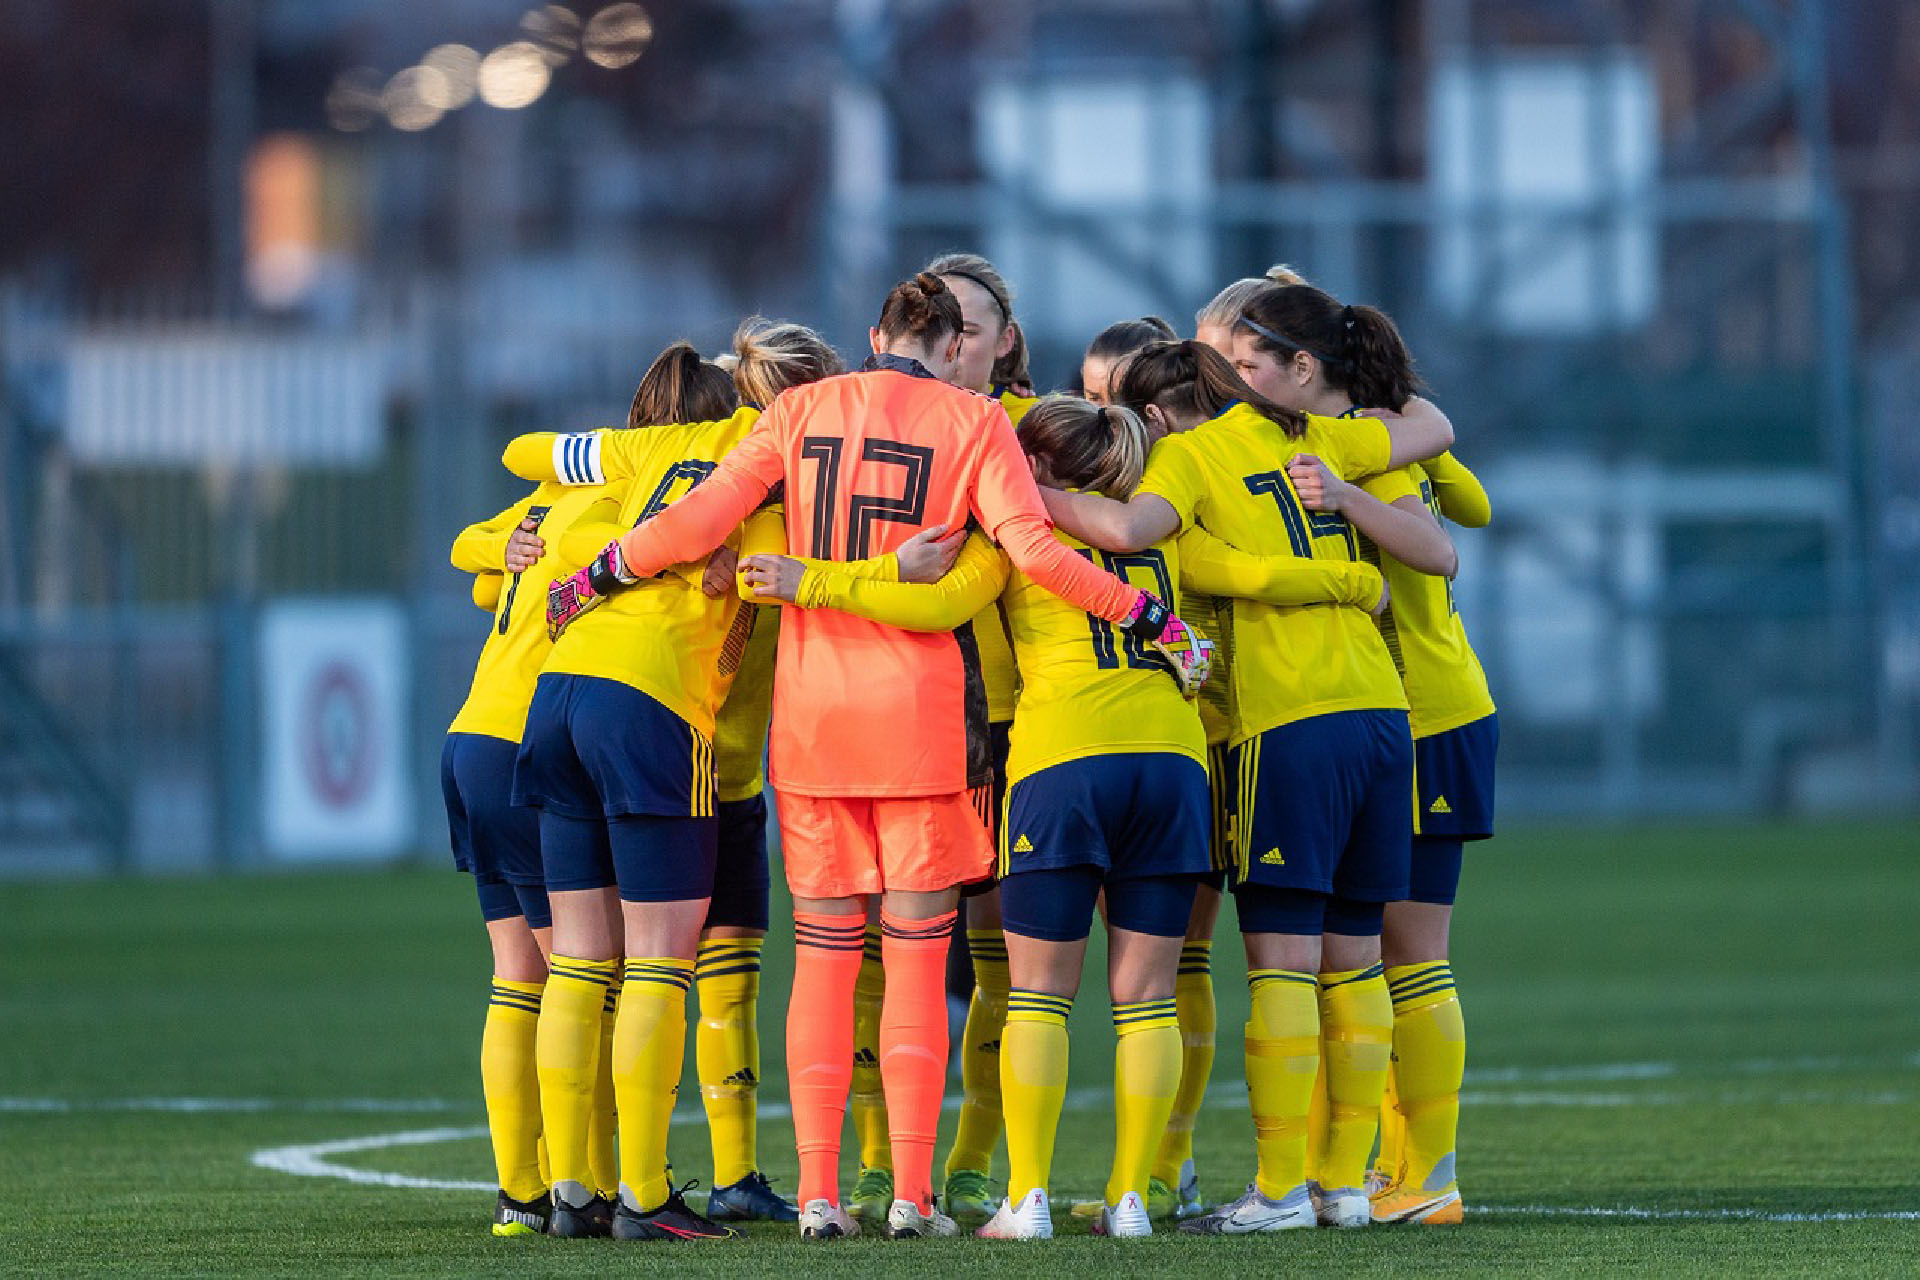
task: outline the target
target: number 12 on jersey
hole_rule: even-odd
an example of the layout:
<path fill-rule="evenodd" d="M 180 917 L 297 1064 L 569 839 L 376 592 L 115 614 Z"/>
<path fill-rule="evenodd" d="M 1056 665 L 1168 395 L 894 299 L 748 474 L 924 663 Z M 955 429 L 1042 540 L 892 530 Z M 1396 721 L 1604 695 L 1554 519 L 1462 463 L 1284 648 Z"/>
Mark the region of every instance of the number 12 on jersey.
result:
<path fill-rule="evenodd" d="M 1079 553 L 1121 579 L 1151 592 L 1172 608 L 1176 602 L 1173 581 L 1163 553 L 1156 549 L 1127 554 L 1081 549 Z M 1119 633 L 1113 623 L 1089 614 L 1088 619 L 1097 667 L 1104 669 L 1118 669 L 1123 651 L 1128 668 L 1172 671 L 1165 658 L 1147 648 L 1146 642 L 1137 636 Z M 1151 577 L 1151 581 L 1136 581 L 1128 570 L 1136 570 Z"/>

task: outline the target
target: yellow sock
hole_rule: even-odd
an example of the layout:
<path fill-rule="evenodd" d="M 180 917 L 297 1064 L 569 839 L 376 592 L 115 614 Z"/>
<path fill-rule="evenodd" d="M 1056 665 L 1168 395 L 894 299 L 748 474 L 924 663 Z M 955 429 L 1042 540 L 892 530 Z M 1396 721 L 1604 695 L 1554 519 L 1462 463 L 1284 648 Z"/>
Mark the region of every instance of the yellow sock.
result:
<path fill-rule="evenodd" d="M 1193 1128 L 1205 1094 L 1215 1056 L 1216 1010 L 1210 967 L 1211 940 L 1188 940 L 1183 944 L 1174 997 L 1182 1041 L 1182 1062 L 1180 1082 L 1165 1134 L 1160 1142 L 1153 1174 L 1171 1188 L 1178 1188 L 1182 1166 L 1193 1156 Z"/>
<path fill-rule="evenodd" d="M 1004 934 L 998 929 L 968 929 L 966 933 L 976 979 L 962 1040 L 962 1082 L 964 1091 L 955 1140 L 945 1166 L 947 1176 L 963 1169 L 989 1173 L 994 1149 L 998 1144 L 1002 1128 L 1002 1108 L 1000 1060 L 1010 987 L 1010 977 Z"/>
<path fill-rule="evenodd" d="M 1329 1110 L 1327 1148 L 1318 1179 L 1326 1189 L 1361 1187 L 1376 1138 L 1383 1093 L 1392 1051 L 1393 1011 L 1382 967 L 1378 963 L 1365 969 L 1320 974 L 1320 1008 Z"/>
<path fill-rule="evenodd" d="M 1313 975 L 1277 969 L 1253 969 L 1248 974 L 1252 1008 L 1246 1028 L 1246 1075 L 1255 1131 L 1258 1190 L 1270 1199 L 1280 1199 L 1305 1181 L 1307 1115 L 1321 1051 L 1317 989 Z"/>
<path fill-rule="evenodd" d="M 1182 1043 L 1174 998 L 1115 1004 L 1111 1013 L 1118 1038 L 1115 1054 L 1115 1110 L 1116 1132 L 1114 1161 L 1104 1195 L 1110 1206 L 1131 1190 L 1145 1200 L 1153 1158 L 1165 1133 L 1182 1078 Z"/>
<path fill-rule="evenodd" d="M 597 1190 L 589 1158 L 589 1135 L 594 1115 L 595 1083 L 600 1061 L 601 1017 L 607 986 L 619 962 L 568 957 L 555 953 L 549 960 L 549 978 L 541 1003 L 536 1036 L 536 1058 L 541 1100 L 542 1127 L 547 1146 L 552 1184 L 573 1205 Z"/>
<path fill-rule="evenodd" d="M 1399 1108 L 1405 1120 L 1402 1181 L 1425 1192 L 1436 1193 L 1455 1183 L 1455 1156 L 1460 1092 L 1465 1062 L 1465 1026 L 1449 964 L 1442 963 L 1395 967 L 1386 972 L 1392 995 L 1394 1045 Z"/>
<path fill-rule="evenodd" d="M 1016 1198 L 1035 1188 L 1047 1188 L 1059 1121 L 1065 1097 L 1069 1051 L 1067 1021 L 1073 1003 L 1070 998 L 1016 990 L 1009 995 L 1000 1066 L 1009 1159 L 1008 1193 Z"/>
<path fill-rule="evenodd" d="M 728 1187 L 757 1169 L 756 1116 L 759 1058 L 757 1007 L 763 938 L 708 939 L 700 943 L 695 969 L 700 1018 L 696 1034 L 696 1061 L 713 1153 L 713 1187 Z"/>
<path fill-rule="evenodd" d="M 860 1151 L 861 1168 L 892 1169 L 888 1118 L 878 1056 L 879 1026 L 884 998 L 885 982 L 881 958 L 881 934 L 878 924 L 868 924 L 865 934 L 863 957 L 855 988 L 855 1045 L 850 1108 Z"/>
<path fill-rule="evenodd" d="M 612 1080 L 613 1036 L 622 984 L 621 973 L 616 968 L 602 1004 L 599 1064 L 595 1085 L 592 1125 L 589 1134 L 588 1160 L 596 1189 L 610 1199 L 616 1194 L 620 1177 L 616 1154 L 617 1120 L 615 1093 Z"/>
<path fill-rule="evenodd" d="M 662 1205 L 670 1194 L 666 1173 L 667 1134 L 683 1067 L 686 1032 L 686 996 L 692 982 L 693 964 L 675 957 L 628 958 L 614 1038 L 613 1074 L 620 1122 L 619 1162 L 622 1199 L 632 1208 L 644 1213 Z"/>
<path fill-rule="evenodd" d="M 515 982 L 494 977 L 482 1036 L 481 1067 L 483 1090 L 499 1186 L 511 1198 L 522 1201 L 537 1199 L 548 1188 L 540 1167 L 540 1094 L 535 1059 L 535 1041 L 543 982 Z"/>
<path fill-rule="evenodd" d="M 1405 1133 L 1404 1117 L 1399 1108 L 1397 1092 L 1398 1058 L 1390 1066 L 1384 1090 L 1380 1115 L 1380 1142 L 1373 1168 L 1374 1175 L 1386 1183 L 1394 1183 L 1400 1179 Z"/>
<path fill-rule="evenodd" d="M 1321 1058 L 1316 1071 L 1309 1103 L 1307 1122 L 1305 1176 L 1309 1182 L 1320 1183 L 1322 1170 L 1327 1154 L 1330 1113 L 1327 1085 L 1325 1044 L 1323 1040 Z"/>

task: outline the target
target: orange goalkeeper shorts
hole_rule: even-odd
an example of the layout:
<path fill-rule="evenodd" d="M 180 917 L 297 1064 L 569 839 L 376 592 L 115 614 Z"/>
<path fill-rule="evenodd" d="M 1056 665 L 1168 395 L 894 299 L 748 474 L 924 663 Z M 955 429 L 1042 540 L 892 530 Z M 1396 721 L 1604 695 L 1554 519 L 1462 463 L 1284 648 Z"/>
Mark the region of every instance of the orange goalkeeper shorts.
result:
<path fill-rule="evenodd" d="M 795 897 L 823 899 L 871 894 L 887 891 L 934 892 L 981 880 L 990 874 L 994 859 L 989 834 L 990 787 L 930 797 L 821 797 L 783 793 L 777 795 L 783 861 L 790 890 Z"/>

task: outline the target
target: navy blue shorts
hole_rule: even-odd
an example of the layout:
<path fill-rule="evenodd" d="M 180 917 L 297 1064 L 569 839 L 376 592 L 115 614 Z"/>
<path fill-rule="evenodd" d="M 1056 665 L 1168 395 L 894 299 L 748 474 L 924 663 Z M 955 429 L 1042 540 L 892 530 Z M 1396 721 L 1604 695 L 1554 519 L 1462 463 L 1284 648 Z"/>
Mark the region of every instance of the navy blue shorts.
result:
<path fill-rule="evenodd" d="M 1097 898 L 1105 890 L 1107 926 L 1165 937 L 1185 936 L 1200 873 L 1153 875 L 1112 879 L 1097 866 L 1083 865 L 1017 870 L 1001 880 L 1001 905 L 1004 931 L 1021 936 L 1056 942 L 1076 942 L 1089 936 Z"/>
<path fill-rule="evenodd" d="M 1000 836 L 1000 864 L 1002 877 L 1029 870 L 1085 865 L 1099 868 L 1109 880 L 1151 876 L 1205 874 L 1209 869 L 1210 806 L 1206 770 L 1199 762 L 1173 752 L 1144 752 L 1093 756 L 1053 765 L 1018 781 L 1009 789 Z"/>
<path fill-rule="evenodd" d="M 1235 799 L 1233 782 L 1234 774 L 1230 747 L 1225 742 L 1208 745 L 1208 770 L 1211 818 L 1210 857 L 1218 888 L 1223 884 L 1225 872 L 1235 866 L 1232 845 Z"/>
<path fill-rule="evenodd" d="M 1497 715 L 1491 714 L 1454 729 L 1414 740 L 1416 796 L 1414 818 L 1414 834 L 1464 842 L 1492 837 L 1498 733 Z"/>
<path fill-rule="evenodd" d="M 727 927 L 768 930 L 770 882 L 767 835 L 768 815 L 764 791 L 741 801 L 720 801 L 718 808 L 717 853 L 712 898 L 705 924 L 707 928 Z"/>
<path fill-rule="evenodd" d="M 1273 887 L 1309 890 L 1361 901 L 1384 902 L 1404 899 L 1408 885 L 1411 836 L 1406 807 L 1413 790 L 1413 745 L 1404 710 L 1353 710 L 1314 716 L 1274 728 L 1236 745 L 1233 752 L 1237 787 L 1235 841 L 1239 880 Z"/>
<path fill-rule="evenodd" d="M 572 818 L 549 809 L 539 813 L 540 841 L 548 891 L 556 892 L 617 887 L 622 900 L 634 902 L 686 901 L 711 897 L 713 893 L 719 829 L 719 819 L 630 815 L 611 818 Z"/>
<path fill-rule="evenodd" d="M 1242 934 L 1271 933 L 1311 936 L 1329 933 L 1362 937 L 1378 936 L 1382 931 L 1385 903 L 1378 901 L 1365 901 L 1303 889 L 1282 888 L 1248 881 L 1234 886 L 1235 907 Z"/>
<path fill-rule="evenodd" d="M 1463 842 L 1459 840 L 1416 835 L 1413 840 L 1408 900 L 1437 905 L 1452 905 L 1456 899 L 1463 863 Z"/>
<path fill-rule="evenodd" d="M 1003 814 L 1007 791 L 1007 763 L 1009 755 L 1011 722 L 995 722 L 988 725 L 990 756 L 992 769 L 991 818 L 989 822 L 989 837 L 997 842 L 998 836 L 997 827 Z M 986 878 L 961 886 L 962 898 L 978 896 L 994 889 L 998 883 L 998 862 Z"/>
<path fill-rule="evenodd" d="M 442 780 L 455 866 L 488 879 L 539 887 L 543 881 L 536 814 L 510 803 L 517 744 L 487 735 L 456 733 L 447 735 L 442 757 Z"/>
<path fill-rule="evenodd" d="M 717 808 L 712 743 L 685 721 L 648 695 L 613 679 L 548 672 L 539 677 L 513 775 L 513 803 L 572 818 L 611 818 L 636 815 L 712 818 Z"/>
<path fill-rule="evenodd" d="M 488 881 L 476 877 L 475 883 L 483 918 L 488 923 L 502 920 L 523 918 L 530 929 L 550 928 L 552 920 L 548 896 L 543 886 L 515 885 L 502 881 Z"/>

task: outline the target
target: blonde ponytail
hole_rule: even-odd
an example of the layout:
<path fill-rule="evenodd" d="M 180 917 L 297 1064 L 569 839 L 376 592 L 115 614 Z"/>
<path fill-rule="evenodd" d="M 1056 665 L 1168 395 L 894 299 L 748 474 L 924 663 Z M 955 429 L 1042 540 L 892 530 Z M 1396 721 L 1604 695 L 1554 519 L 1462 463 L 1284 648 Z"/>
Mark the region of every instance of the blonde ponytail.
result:
<path fill-rule="evenodd" d="M 714 362 L 731 373 L 743 401 L 761 408 L 769 406 L 782 390 L 844 372 L 844 366 L 836 351 L 812 329 L 793 322 L 777 322 L 758 315 L 744 320 L 734 334 L 731 351 Z"/>

